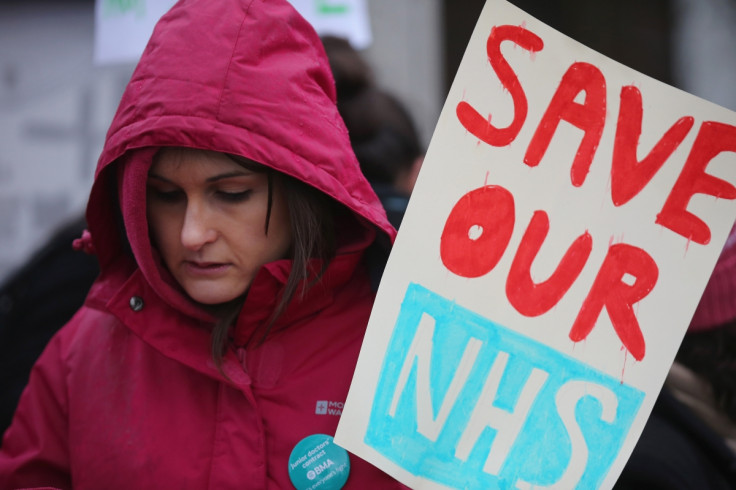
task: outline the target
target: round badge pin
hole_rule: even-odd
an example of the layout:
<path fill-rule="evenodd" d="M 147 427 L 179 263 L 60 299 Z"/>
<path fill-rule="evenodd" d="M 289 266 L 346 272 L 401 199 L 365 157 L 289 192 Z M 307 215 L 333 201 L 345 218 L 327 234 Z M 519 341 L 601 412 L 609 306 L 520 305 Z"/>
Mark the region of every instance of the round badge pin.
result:
<path fill-rule="evenodd" d="M 289 477 L 296 490 L 338 490 L 342 488 L 348 479 L 350 468 L 349 457 L 347 451 L 334 443 L 332 436 L 321 434 L 313 434 L 301 440 L 294 448 L 291 453 L 288 464 Z"/>

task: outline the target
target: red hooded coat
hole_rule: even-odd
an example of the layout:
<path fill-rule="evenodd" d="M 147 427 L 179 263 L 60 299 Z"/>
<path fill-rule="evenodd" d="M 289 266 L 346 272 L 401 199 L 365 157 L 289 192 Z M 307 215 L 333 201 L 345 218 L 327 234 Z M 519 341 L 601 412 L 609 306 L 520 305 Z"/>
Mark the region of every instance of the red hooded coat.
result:
<path fill-rule="evenodd" d="M 0 488 L 43 486 L 80 489 L 209 488 L 291 488 L 287 461 L 295 444 L 312 433 L 334 434 L 349 386 L 373 300 L 364 258 L 367 248 L 390 244 L 395 233 L 373 191 L 361 174 L 335 103 L 334 84 L 318 36 L 285 0 L 183 0 L 160 20 L 123 96 L 101 154 L 87 212 L 90 233 L 82 244 L 98 255 L 102 271 L 80 311 L 52 340 L 36 365 L 0 451 Z M 321 282 L 310 289 L 304 298 L 293 300 L 262 343 L 252 341 L 268 321 L 291 269 L 290 259 L 264 264 L 252 283 L 222 365 L 223 376 L 210 357 L 210 332 L 214 319 L 187 298 L 162 265 L 149 240 L 145 208 L 146 176 L 156 150 L 163 146 L 180 146 L 224 152 L 255 160 L 316 187 L 349 209 L 352 217 L 337 230 L 340 246 Z M 351 473 L 345 488 L 394 488 L 400 485 L 375 468 L 351 454 Z"/>

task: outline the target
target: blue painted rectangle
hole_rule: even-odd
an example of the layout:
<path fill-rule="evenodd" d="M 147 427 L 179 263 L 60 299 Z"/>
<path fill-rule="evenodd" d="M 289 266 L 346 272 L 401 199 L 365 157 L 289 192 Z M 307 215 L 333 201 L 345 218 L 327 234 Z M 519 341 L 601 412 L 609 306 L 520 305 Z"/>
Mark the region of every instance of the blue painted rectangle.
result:
<path fill-rule="evenodd" d="M 644 396 L 643 392 L 572 358 L 479 315 L 413 282 L 407 289 L 381 371 L 365 439 L 367 444 L 410 473 L 456 488 L 537 488 L 564 483 L 566 488 L 598 488 L 620 450 Z M 501 414 L 500 430 L 509 431 L 515 419 L 519 425 L 511 445 L 501 453 L 497 444 L 495 452 L 502 455 L 495 474 L 486 467 L 497 430 L 489 413 Z M 532 386 L 532 379 L 542 379 L 530 400 L 526 417 L 519 416 L 520 394 L 526 385 Z M 493 408 L 487 403 L 477 404 L 488 381 L 498 379 L 497 390 L 490 389 Z M 467 429 L 468 421 L 475 416 L 492 421 L 478 429 Z M 455 377 L 462 381 L 454 399 L 447 394 Z M 444 423 L 435 423 L 444 403 L 449 408 Z M 426 393 L 427 406 L 418 407 L 417 392 Z M 433 424 L 436 432 L 428 436 L 419 432 L 419 426 L 426 428 Z M 499 376 L 488 376 L 492 369 L 499 369 Z M 465 454 L 458 455 L 458 447 L 465 447 Z M 424 340 L 424 350 L 414 342 Z M 465 355 L 465 374 L 460 366 Z M 418 410 L 426 415 L 418 419 Z"/>

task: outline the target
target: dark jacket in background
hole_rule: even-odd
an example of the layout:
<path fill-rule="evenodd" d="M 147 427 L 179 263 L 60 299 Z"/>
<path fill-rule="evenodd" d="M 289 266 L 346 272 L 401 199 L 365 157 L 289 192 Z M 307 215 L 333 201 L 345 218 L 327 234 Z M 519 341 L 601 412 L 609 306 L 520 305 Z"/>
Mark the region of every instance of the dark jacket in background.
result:
<path fill-rule="evenodd" d="M 665 386 L 659 396 L 651 415 L 634 450 L 617 483 L 613 490 L 731 490 L 736 488 L 736 457 L 720 437 L 687 407 L 676 399 Z"/>
<path fill-rule="evenodd" d="M 99 273 L 99 267 L 95 257 L 72 249 L 73 240 L 80 237 L 86 225 L 85 219 L 81 216 L 62 227 L 29 261 L 11 275 L 0 287 L 0 388 L 0 435 L 9 427 L 21 393 L 27 382 L 31 368 L 53 334 L 65 324 L 82 304 L 92 283 Z"/>

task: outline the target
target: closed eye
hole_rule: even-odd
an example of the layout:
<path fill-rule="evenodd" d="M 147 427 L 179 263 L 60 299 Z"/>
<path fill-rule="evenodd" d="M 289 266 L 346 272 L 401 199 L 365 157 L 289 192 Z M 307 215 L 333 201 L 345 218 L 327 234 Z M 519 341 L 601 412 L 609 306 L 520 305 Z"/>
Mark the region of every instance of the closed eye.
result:
<path fill-rule="evenodd" d="M 251 196 L 252 190 L 247 190 L 235 192 L 219 191 L 216 192 L 216 196 L 220 199 L 226 202 L 231 203 L 235 203 L 242 202 L 246 200 Z"/>
<path fill-rule="evenodd" d="M 180 201 L 186 199 L 184 192 L 180 190 L 163 190 L 150 186 L 148 191 L 153 198 L 162 202 L 169 203 L 175 203 Z"/>

